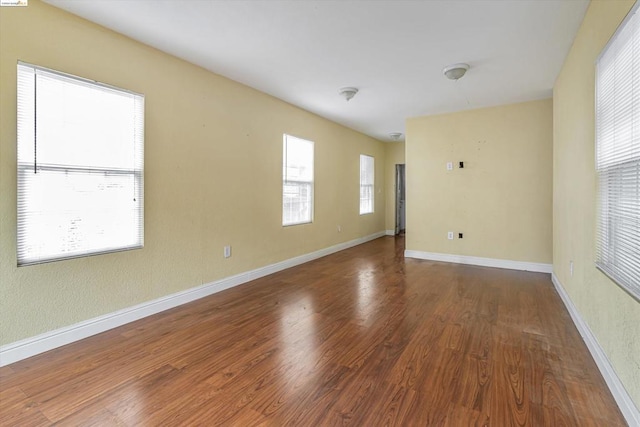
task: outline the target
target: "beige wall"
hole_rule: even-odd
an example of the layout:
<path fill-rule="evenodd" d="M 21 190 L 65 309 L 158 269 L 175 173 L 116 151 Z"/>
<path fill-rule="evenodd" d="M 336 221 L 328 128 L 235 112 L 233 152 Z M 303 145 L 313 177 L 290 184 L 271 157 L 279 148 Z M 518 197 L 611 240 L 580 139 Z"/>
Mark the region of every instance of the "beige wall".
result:
<path fill-rule="evenodd" d="M 202 284 L 384 230 L 385 205 L 384 144 L 261 93 L 167 55 L 36 0 L 31 0 L 28 7 L 0 8 L 0 277 L 0 344 L 5 344 Z M 129 89 L 146 95 L 145 230 L 145 249 L 16 268 L 16 62 L 21 60 Z M 315 141 L 315 220 L 313 224 L 283 228 L 281 222 L 282 133 L 287 133 Z M 376 195 L 375 214 L 359 216 L 359 156 L 362 152 L 376 157 Z M 233 245 L 233 256 L 226 260 L 222 257 L 224 244 Z"/>
<path fill-rule="evenodd" d="M 634 2 L 630 1 L 592 1 L 572 47 L 554 87 L 554 157 L 553 264 L 554 272 L 596 337 L 636 405 L 640 408 L 640 302 L 632 298 L 595 268 L 596 193 L 594 115 L 595 60 Z M 574 275 L 570 276 L 569 267 L 570 260 L 574 262 Z"/>
<path fill-rule="evenodd" d="M 395 230 L 395 196 L 395 166 L 398 164 L 405 164 L 405 142 L 395 142 L 393 143 L 387 143 L 385 147 L 385 178 L 386 200 L 385 215 L 386 231 Z"/>
<path fill-rule="evenodd" d="M 407 231 L 406 246 L 408 250 L 550 264 L 552 260 L 552 100 L 548 99 L 538 101 L 431 116 L 414 118 L 407 120 L 406 160 L 407 176 Z M 464 239 L 447 240 L 447 231 L 464 232 Z M 454 171 L 446 171 L 446 162 L 454 162 Z M 464 170 L 457 167 L 458 161 L 464 161 Z"/>

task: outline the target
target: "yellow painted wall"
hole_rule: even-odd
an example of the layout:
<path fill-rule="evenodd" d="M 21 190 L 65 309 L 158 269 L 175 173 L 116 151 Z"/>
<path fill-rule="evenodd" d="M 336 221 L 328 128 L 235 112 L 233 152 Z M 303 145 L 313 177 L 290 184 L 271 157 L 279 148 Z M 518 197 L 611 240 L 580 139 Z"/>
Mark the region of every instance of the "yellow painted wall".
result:
<path fill-rule="evenodd" d="M 28 7 L 0 8 L 0 282 L 0 344 L 5 344 L 239 273 L 385 230 L 384 144 L 252 89 L 209 72 L 38 1 L 30 0 Z M 145 182 L 145 249 L 16 268 L 16 64 L 18 59 L 146 94 Z M 285 228 L 281 227 L 282 133 L 287 133 L 315 141 L 315 223 Z M 370 154 L 376 158 L 376 190 L 375 214 L 359 216 L 359 154 Z M 232 244 L 233 257 L 223 259 L 223 245 Z"/>
<path fill-rule="evenodd" d="M 554 87 L 554 155 L 553 264 L 554 272 L 601 345 L 636 406 L 640 408 L 640 304 L 595 268 L 596 194 L 594 96 L 596 59 L 634 2 L 630 1 L 592 1 L 572 47 Z M 574 261 L 574 275 L 569 274 L 569 261 Z"/>
<path fill-rule="evenodd" d="M 431 116 L 412 118 L 407 121 L 406 159 L 407 177 L 407 229 L 406 246 L 408 250 L 550 264 L 552 260 L 552 99 Z M 464 239 L 447 240 L 447 231 L 464 232 Z M 454 162 L 454 171 L 447 171 L 446 162 Z M 457 167 L 458 161 L 464 161 L 464 170 Z"/>
<path fill-rule="evenodd" d="M 385 179 L 386 199 L 385 216 L 386 230 L 395 230 L 395 196 L 395 164 L 405 164 L 405 142 L 394 142 L 392 143 L 387 143 L 385 147 Z"/>

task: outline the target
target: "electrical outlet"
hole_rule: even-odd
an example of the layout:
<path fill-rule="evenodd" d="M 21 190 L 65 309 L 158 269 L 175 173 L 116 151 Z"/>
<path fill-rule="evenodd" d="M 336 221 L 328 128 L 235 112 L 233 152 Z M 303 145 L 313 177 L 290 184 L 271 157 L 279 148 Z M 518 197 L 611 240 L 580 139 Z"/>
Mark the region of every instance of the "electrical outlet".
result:
<path fill-rule="evenodd" d="M 570 276 L 573 277 L 574 269 L 574 264 L 572 260 L 570 260 L 569 263 L 570 272 Z"/>
<path fill-rule="evenodd" d="M 449 240 L 453 240 L 454 236 L 454 232 L 450 231 L 449 230 L 447 237 Z"/>
<path fill-rule="evenodd" d="M 337 227 L 337 231 L 340 232 L 341 232 L 342 228 L 341 229 L 341 225 L 338 225 Z"/>
<path fill-rule="evenodd" d="M 224 246 L 224 257 L 227 258 L 231 257 L 231 247 L 229 244 L 228 246 Z"/>
<path fill-rule="evenodd" d="M 448 171 L 452 171 L 453 169 L 453 162 L 447 162 L 446 167 Z"/>

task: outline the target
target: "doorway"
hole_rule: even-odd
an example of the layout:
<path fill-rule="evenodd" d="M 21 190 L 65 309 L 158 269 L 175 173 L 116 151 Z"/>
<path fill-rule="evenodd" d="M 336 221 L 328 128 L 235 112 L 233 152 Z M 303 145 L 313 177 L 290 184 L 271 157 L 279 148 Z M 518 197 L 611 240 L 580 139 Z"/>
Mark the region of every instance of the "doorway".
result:
<path fill-rule="evenodd" d="M 405 207 L 405 164 L 396 164 L 395 185 L 396 192 L 395 197 L 395 214 L 396 212 L 395 231 L 396 235 L 405 233 L 406 210 Z"/>

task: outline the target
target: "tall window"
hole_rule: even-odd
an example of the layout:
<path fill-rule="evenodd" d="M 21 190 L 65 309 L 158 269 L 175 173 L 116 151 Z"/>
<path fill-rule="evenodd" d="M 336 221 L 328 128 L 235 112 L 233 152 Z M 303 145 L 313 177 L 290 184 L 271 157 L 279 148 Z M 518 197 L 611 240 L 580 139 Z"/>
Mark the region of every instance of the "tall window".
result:
<path fill-rule="evenodd" d="M 374 163 L 374 157 L 366 155 L 360 155 L 360 214 L 374 213 L 374 182 L 375 178 Z"/>
<path fill-rule="evenodd" d="M 25 63 L 18 63 L 18 139 L 17 143 L 18 189 L 17 253 L 18 265 L 23 265 L 143 247 L 143 170 L 144 96 Z"/>
<path fill-rule="evenodd" d="M 630 293 L 640 299 L 640 18 L 637 4 L 597 60 L 596 93 L 596 162 L 598 177 L 598 217 L 596 266 Z"/>
<path fill-rule="evenodd" d="M 313 222 L 314 163 L 314 142 L 284 134 L 283 140 L 283 226 L 293 225 Z"/>

